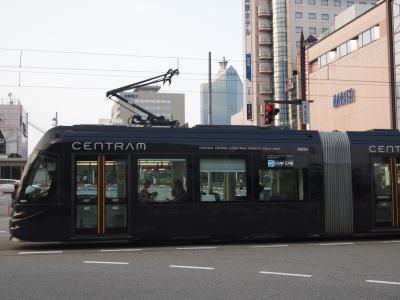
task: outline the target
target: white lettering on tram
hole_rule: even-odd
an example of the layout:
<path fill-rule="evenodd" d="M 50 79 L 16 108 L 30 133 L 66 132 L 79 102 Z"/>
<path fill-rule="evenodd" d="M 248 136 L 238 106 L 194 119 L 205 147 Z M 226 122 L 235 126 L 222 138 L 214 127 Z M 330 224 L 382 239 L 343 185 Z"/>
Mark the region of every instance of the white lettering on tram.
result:
<path fill-rule="evenodd" d="M 73 151 L 130 151 L 146 151 L 147 147 L 146 143 L 130 142 L 73 142 L 71 146 Z"/>
<path fill-rule="evenodd" d="M 400 153 L 400 145 L 370 145 L 369 148 L 368 147 L 370 153 Z"/>

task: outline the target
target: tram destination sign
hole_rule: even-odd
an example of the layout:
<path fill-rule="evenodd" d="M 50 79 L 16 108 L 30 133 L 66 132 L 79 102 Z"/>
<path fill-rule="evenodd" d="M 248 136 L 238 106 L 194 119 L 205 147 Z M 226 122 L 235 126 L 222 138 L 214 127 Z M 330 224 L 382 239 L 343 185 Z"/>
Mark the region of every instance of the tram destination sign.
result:
<path fill-rule="evenodd" d="M 89 141 L 87 142 L 72 142 L 71 147 L 73 151 L 114 151 L 118 152 L 137 151 L 147 151 L 147 144 L 140 142 L 93 142 Z"/>

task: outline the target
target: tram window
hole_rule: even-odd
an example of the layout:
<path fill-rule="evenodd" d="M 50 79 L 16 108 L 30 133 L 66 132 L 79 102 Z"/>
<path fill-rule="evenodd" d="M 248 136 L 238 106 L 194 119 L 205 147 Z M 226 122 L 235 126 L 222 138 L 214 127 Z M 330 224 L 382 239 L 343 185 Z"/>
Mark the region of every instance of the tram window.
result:
<path fill-rule="evenodd" d="M 126 170 L 126 161 L 123 159 L 118 159 L 108 160 L 107 158 L 105 172 L 106 172 L 105 177 L 105 184 L 106 198 L 126 198 L 126 175 L 127 177 Z"/>
<path fill-rule="evenodd" d="M 374 174 L 375 196 L 375 221 L 377 224 L 382 223 L 392 223 L 392 191 L 391 180 L 392 176 L 391 171 L 391 167 L 389 161 L 374 161 Z"/>
<path fill-rule="evenodd" d="M 23 192 L 23 197 L 20 198 L 28 202 L 56 202 L 57 200 L 58 181 L 57 178 L 57 159 L 55 156 L 48 154 L 40 154 L 35 161 L 32 166 L 30 172 L 26 181 L 24 185 Z"/>
<path fill-rule="evenodd" d="M 149 159 L 138 159 L 138 201 L 142 203 L 151 202 L 171 203 L 178 202 L 185 202 L 188 200 L 187 195 L 187 164 L 186 159 L 162 159 L 153 158 Z"/>
<path fill-rule="evenodd" d="M 76 166 L 76 194 L 79 199 L 84 198 L 97 198 L 98 190 L 98 162 L 95 160 L 91 161 L 87 160 L 83 160 L 81 161 L 77 161 Z"/>
<path fill-rule="evenodd" d="M 304 201 L 307 190 L 308 183 L 307 172 L 306 168 L 298 168 L 293 157 L 271 157 L 262 160 L 259 171 L 259 182 L 258 189 L 255 190 L 259 201 Z"/>
<path fill-rule="evenodd" d="M 200 188 L 201 200 L 202 202 L 231 201 L 243 201 L 247 200 L 246 173 L 246 163 L 244 159 L 232 159 L 225 158 L 221 159 L 200 159 Z"/>

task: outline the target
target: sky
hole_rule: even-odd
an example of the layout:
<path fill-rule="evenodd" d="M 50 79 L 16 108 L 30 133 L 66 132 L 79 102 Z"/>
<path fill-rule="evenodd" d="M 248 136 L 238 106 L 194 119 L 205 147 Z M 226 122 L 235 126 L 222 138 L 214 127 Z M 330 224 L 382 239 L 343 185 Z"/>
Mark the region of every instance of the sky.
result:
<path fill-rule="evenodd" d="M 171 86 L 162 87 L 161 92 L 176 92 L 185 93 L 185 106 L 186 120 L 191 127 L 200 123 L 200 84 L 208 81 L 208 52 L 212 51 L 212 74 L 218 73 L 218 61 L 225 57 L 243 79 L 242 0 L 140 0 L 0 0 L 0 6 L 2 27 L 0 49 L 0 98 L 8 99 L 9 92 L 20 101 L 29 115 L 29 121 L 45 131 L 52 127 L 52 121 L 57 111 L 59 125 L 88 124 L 97 124 L 100 118 L 110 118 L 113 102 L 105 97 L 105 91 L 165 73 L 170 68 L 179 68 L 181 75 L 174 77 Z M 29 154 L 41 137 L 43 133 L 29 126 Z"/>

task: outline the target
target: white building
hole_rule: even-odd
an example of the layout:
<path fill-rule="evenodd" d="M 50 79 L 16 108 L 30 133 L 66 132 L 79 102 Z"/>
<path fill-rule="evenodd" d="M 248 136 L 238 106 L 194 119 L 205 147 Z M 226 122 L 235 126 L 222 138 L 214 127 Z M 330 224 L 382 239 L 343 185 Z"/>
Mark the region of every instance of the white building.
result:
<path fill-rule="evenodd" d="M 133 103 L 156 115 L 161 115 L 168 119 L 178 120 L 181 126 L 185 123 L 185 95 L 178 93 L 159 93 L 161 86 L 147 86 L 145 87 L 137 88 L 132 92 L 126 92 L 120 93 L 126 98 Z M 119 101 L 119 103 L 115 103 L 112 108 L 112 120 L 121 119 L 123 125 L 131 126 L 128 121 L 135 113 L 140 114 L 144 120 L 147 116 L 129 104 Z"/>

